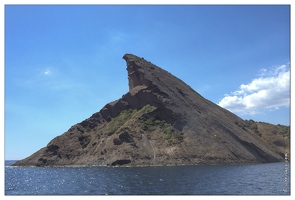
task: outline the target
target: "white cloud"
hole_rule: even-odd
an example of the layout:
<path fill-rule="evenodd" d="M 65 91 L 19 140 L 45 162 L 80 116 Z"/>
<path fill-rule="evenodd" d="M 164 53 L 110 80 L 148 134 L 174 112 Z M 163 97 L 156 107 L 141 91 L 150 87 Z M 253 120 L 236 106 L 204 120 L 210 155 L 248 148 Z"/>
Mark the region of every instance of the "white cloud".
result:
<path fill-rule="evenodd" d="M 52 68 L 46 68 L 33 70 L 33 72 L 32 73 L 20 78 L 21 79 L 16 79 L 15 83 L 19 86 L 24 87 L 27 89 L 37 90 L 39 89 L 45 91 L 45 90 L 50 91 L 59 91 L 74 90 L 80 87 L 80 84 L 76 82 L 73 74 L 70 74 L 65 71 L 62 71 L 55 67 L 56 68 L 50 67 Z"/>
<path fill-rule="evenodd" d="M 43 74 L 47 76 L 51 75 L 51 71 L 49 70 L 45 70 Z"/>
<path fill-rule="evenodd" d="M 247 84 L 241 84 L 239 90 L 232 92 L 231 95 L 227 95 L 217 104 L 231 111 L 236 113 L 247 114 L 256 114 L 261 112 L 265 110 L 271 110 L 280 109 L 278 108 L 284 106 L 288 107 L 290 104 L 290 69 L 288 65 L 283 65 L 270 69 L 261 69 L 259 75 L 260 77 L 255 79 L 251 82 Z"/>

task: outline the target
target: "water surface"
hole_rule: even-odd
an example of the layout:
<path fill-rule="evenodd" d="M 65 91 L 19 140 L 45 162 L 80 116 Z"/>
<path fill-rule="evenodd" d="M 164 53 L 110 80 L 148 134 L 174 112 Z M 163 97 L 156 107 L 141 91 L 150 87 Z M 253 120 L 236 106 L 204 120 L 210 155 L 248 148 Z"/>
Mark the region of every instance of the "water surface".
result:
<path fill-rule="evenodd" d="M 5 174 L 5 194 L 8 195 L 290 195 L 290 168 L 289 163 L 276 163 L 252 165 L 216 166 L 179 166 L 147 167 L 43 167 L 16 167 L 10 166 L 14 161 L 6 161 Z"/>

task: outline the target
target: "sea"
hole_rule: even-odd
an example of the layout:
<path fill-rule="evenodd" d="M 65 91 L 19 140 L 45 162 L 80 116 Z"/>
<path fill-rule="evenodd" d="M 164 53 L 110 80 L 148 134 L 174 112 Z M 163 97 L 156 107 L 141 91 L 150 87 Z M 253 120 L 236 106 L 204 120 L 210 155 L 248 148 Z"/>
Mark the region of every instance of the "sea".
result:
<path fill-rule="evenodd" d="M 8 195 L 290 195 L 290 162 L 271 163 L 266 164 L 234 165 L 186 166 L 162 166 L 140 167 L 105 167 L 101 166 L 81 167 L 20 167 L 10 166 L 16 161 L 5 161 L 5 196 Z"/>

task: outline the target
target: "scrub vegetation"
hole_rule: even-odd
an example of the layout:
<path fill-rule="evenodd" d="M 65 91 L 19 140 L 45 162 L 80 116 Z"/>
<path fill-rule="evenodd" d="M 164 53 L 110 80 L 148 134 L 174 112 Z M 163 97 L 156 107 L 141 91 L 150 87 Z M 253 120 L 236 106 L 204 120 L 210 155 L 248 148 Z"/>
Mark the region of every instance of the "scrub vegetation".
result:
<path fill-rule="evenodd" d="M 138 110 L 134 109 L 123 110 L 119 115 L 111 120 L 106 129 L 106 132 L 109 136 L 114 134 L 115 133 L 119 134 L 120 133 L 125 131 L 129 132 L 131 130 L 128 126 L 130 120 L 135 121 L 135 123 L 138 123 L 142 131 L 149 133 L 156 131 L 165 134 L 165 139 L 171 144 L 175 144 L 181 142 L 183 138 L 183 133 L 182 133 L 176 129 L 170 124 L 165 121 L 166 120 L 161 120 L 154 117 L 149 116 L 148 113 L 149 113 L 156 110 L 157 108 L 148 104 L 142 108 Z"/>

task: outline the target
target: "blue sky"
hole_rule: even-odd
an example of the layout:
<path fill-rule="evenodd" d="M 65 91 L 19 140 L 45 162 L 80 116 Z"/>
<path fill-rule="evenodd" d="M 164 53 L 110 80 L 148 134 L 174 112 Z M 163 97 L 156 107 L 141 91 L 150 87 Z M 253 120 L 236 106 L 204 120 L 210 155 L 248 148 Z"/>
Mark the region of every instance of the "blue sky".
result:
<path fill-rule="evenodd" d="M 230 110 L 242 118 L 278 124 L 290 125 L 290 6 L 227 6 L 223 5 L 215 6 L 189 6 L 147 5 L 141 6 L 113 5 L 53 6 L 5 5 L 5 86 L 4 108 L 5 140 L 5 159 L 23 159 L 48 144 L 51 139 L 65 132 L 73 125 L 82 121 L 101 109 L 105 104 L 118 99 L 128 91 L 126 64 L 122 58 L 125 53 L 131 53 L 150 61 L 180 78 L 204 97 L 217 104 Z"/>

